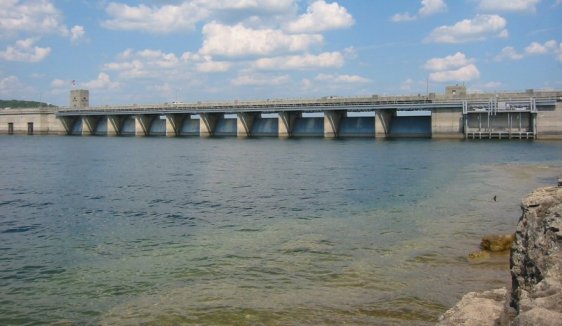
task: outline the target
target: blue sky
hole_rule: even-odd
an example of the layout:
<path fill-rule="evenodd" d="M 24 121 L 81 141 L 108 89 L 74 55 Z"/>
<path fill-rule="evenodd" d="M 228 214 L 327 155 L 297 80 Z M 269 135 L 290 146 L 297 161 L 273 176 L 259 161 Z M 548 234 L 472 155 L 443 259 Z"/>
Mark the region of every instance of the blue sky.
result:
<path fill-rule="evenodd" d="M 562 0 L 309 0 L 147 0 L 143 1 L 29 0 L 0 0 L 0 98 L 41 100 L 59 105 L 68 105 L 68 91 L 73 88 L 89 88 L 93 105 L 222 100 L 401 94 L 440 92 L 449 84 L 465 83 L 470 91 L 508 91 L 529 89 L 562 89 Z"/>

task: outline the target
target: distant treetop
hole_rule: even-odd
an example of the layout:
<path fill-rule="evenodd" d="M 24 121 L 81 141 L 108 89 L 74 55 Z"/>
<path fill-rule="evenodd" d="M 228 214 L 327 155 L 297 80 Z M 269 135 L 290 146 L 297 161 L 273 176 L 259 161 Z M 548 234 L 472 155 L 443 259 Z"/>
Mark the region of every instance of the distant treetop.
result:
<path fill-rule="evenodd" d="M 0 108 L 29 108 L 50 107 L 57 107 L 54 105 L 42 102 L 33 101 L 11 100 L 0 100 Z"/>

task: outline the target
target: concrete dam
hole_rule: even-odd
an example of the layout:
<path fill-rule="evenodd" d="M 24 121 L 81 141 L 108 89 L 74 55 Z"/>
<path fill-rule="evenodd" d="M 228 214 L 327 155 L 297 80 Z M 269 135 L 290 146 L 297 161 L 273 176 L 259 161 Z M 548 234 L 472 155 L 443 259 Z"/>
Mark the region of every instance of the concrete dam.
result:
<path fill-rule="evenodd" d="M 85 90 L 71 90 L 69 107 L 0 110 L 0 134 L 40 134 L 118 136 L 160 136 L 175 137 L 180 136 L 217 137 L 316 137 L 333 138 L 348 137 L 399 138 L 403 137 L 489 139 L 562 139 L 562 91 L 540 91 L 528 90 L 524 92 L 467 94 L 463 86 L 449 86 L 444 94 L 433 94 L 412 96 L 330 97 L 309 99 L 183 103 L 179 102 L 147 105 L 89 106 L 89 92 Z"/>

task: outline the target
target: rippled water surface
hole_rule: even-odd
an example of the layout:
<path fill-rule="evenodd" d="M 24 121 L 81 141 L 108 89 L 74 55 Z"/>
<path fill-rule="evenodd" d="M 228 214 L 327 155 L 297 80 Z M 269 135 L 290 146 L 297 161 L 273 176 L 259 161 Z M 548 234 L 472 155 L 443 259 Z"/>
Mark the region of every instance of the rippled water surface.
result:
<path fill-rule="evenodd" d="M 466 254 L 477 249 L 481 235 L 513 231 L 520 214 L 519 199 L 538 185 L 552 185 L 562 173 L 562 142 L 493 141 L 363 140 L 329 141 L 321 139 L 282 140 L 274 139 L 203 139 L 195 138 L 15 137 L 1 136 L 0 145 L 0 325 L 24 324 L 161 325 L 308 325 L 323 324 L 430 325 L 466 292 L 504 286 L 510 283 L 506 255 L 481 264 L 468 264 Z"/>

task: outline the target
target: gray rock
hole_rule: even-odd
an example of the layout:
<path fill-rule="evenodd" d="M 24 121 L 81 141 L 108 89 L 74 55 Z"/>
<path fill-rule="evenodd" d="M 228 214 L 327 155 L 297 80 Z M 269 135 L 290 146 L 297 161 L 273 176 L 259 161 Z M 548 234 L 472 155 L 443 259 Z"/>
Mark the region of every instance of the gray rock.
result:
<path fill-rule="evenodd" d="M 437 325 L 442 326 L 448 326 L 459 325 L 472 326 L 499 325 L 499 321 L 504 309 L 504 304 L 507 298 L 508 293 L 507 289 L 503 288 L 495 290 L 482 292 L 471 292 L 465 295 L 454 307 L 450 309 L 441 317 Z"/>
<path fill-rule="evenodd" d="M 470 293 L 464 296 L 460 302 L 441 317 L 438 325 L 558 325 L 562 326 L 562 186 L 538 189 L 522 200 L 521 208 L 523 212 L 517 227 L 511 251 L 510 266 L 512 281 L 512 289 L 510 294 L 504 289 L 476 293 Z"/>

